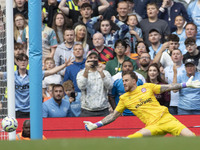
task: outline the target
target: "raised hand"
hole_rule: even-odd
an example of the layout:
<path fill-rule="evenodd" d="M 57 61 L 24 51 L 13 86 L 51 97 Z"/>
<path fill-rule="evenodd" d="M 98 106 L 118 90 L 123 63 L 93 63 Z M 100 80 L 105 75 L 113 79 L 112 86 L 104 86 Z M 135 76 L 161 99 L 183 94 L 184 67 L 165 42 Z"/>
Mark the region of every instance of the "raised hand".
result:
<path fill-rule="evenodd" d="M 99 72 L 103 72 L 104 68 L 102 64 L 100 63 L 98 63 L 97 70 Z"/>
<path fill-rule="evenodd" d="M 200 88 L 200 81 L 198 80 L 192 81 L 193 77 L 194 76 L 191 76 L 186 83 L 186 86 L 192 88 Z"/>
<path fill-rule="evenodd" d="M 99 20 L 103 20 L 104 19 L 102 15 L 99 15 Z"/>
<path fill-rule="evenodd" d="M 116 18 L 117 17 L 113 16 L 112 15 L 111 20 L 115 23 Z"/>
<path fill-rule="evenodd" d="M 66 67 L 72 64 L 73 64 L 73 60 L 71 56 L 68 60 L 66 59 L 65 58 L 65 63 Z"/>

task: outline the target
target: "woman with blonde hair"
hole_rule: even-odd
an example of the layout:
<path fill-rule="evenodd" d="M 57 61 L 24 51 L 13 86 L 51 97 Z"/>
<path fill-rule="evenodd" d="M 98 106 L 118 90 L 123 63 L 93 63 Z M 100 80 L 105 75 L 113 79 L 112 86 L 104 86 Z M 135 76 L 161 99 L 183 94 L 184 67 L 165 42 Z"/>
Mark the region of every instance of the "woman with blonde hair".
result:
<path fill-rule="evenodd" d="M 23 31 L 27 25 L 27 22 L 25 18 L 22 14 L 16 14 L 14 17 L 14 38 L 17 43 L 22 43 L 22 37 Z"/>
<path fill-rule="evenodd" d="M 87 53 L 89 50 L 89 45 L 87 43 L 87 30 L 85 26 L 80 24 L 81 25 L 77 25 L 74 30 L 75 32 L 75 42 L 79 42 L 82 43 L 84 49 L 84 53 L 83 57 L 86 58 L 87 54 Z"/>

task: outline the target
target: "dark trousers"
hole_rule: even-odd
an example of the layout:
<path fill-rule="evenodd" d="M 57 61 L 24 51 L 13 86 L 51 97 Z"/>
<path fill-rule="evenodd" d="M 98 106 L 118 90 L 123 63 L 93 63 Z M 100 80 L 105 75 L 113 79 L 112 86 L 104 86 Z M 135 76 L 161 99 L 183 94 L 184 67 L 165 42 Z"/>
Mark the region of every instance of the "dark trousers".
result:
<path fill-rule="evenodd" d="M 109 109 L 107 108 L 103 110 L 97 111 L 91 111 L 84 109 L 81 108 L 81 112 L 80 117 L 88 117 L 103 116 L 108 116 L 106 115 L 110 114 Z"/>
<path fill-rule="evenodd" d="M 173 115 L 178 115 L 178 107 L 176 106 L 169 106 L 169 112 Z"/>
<path fill-rule="evenodd" d="M 30 118 L 30 112 L 26 112 L 16 111 L 16 118 Z"/>

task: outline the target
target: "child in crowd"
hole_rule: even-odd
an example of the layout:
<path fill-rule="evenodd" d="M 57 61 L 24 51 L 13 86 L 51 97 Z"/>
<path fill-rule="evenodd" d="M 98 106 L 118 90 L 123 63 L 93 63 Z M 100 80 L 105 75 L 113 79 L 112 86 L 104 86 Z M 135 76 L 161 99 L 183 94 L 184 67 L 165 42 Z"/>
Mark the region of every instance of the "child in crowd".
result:
<path fill-rule="evenodd" d="M 60 84 L 62 80 L 61 75 L 57 74 L 52 74 L 54 75 L 51 75 L 47 77 L 44 78 L 42 82 L 42 87 L 43 91 L 42 89 L 43 93 L 42 91 L 43 95 L 43 99 L 44 98 L 48 97 L 46 93 L 48 85 L 53 84 L 53 83 L 56 84 Z M 55 62 L 53 58 L 49 57 L 47 57 L 44 61 L 44 70 L 50 70 L 54 68 L 55 66 Z"/>
<path fill-rule="evenodd" d="M 44 97 L 43 102 L 47 101 L 48 100 L 53 97 L 52 93 L 52 89 L 55 84 L 49 84 L 46 89 L 46 93 L 45 93 L 47 97 Z"/>
<path fill-rule="evenodd" d="M 81 110 L 81 103 L 80 99 L 81 95 L 81 92 L 77 92 L 76 94 L 75 89 L 73 83 L 71 80 L 67 80 L 67 81 L 63 83 L 64 91 L 66 95 L 65 96 L 65 100 L 68 100 L 69 101 L 71 106 L 71 110 L 73 114 L 73 116 L 78 117 L 80 116 Z"/>
<path fill-rule="evenodd" d="M 137 13 L 136 13 L 135 9 L 135 5 L 133 0 L 123 0 L 126 1 L 128 4 L 128 15 L 132 15 L 133 14 L 137 16 L 138 21 L 139 23 L 142 19 L 142 17 Z"/>
<path fill-rule="evenodd" d="M 177 30 L 171 34 L 176 34 L 179 38 L 179 44 L 180 44 L 179 48 L 182 52 L 185 48 L 184 43 L 186 36 L 184 27 L 185 23 L 185 21 L 184 17 L 179 15 L 180 16 L 176 16 L 175 21 L 175 23 L 174 23 L 177 28 Z"/>
<path fill-rule="evenodd" d="M 134 14 L 130 15 L 128 17 L 127 23 L 129 26 L 129 32 L 126 33 L 125 38 L 128 38 L 129 40 L 129 44 L 131 49 L 131 53 L 136 53 L 135 50 L 135 44 L 139 41 L 143 41 L 142 36 L 142 30 L 140 28 L 136 27 L 138 24 L 138 20 L 136 15 Z"/>

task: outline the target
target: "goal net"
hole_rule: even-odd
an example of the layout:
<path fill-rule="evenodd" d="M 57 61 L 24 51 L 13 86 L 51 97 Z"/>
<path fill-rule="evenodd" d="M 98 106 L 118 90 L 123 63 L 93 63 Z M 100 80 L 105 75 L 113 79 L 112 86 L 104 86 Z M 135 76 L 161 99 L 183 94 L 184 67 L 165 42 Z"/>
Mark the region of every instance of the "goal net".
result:
<path fill-rule="evenodd" d="M 6 58 L 6 25 L 5 6 L 5 0 L 0 0 L 0 72 L 6 72 L 6 63 L 7 65 Z M 7 110 L 7 92 L 6 94 L 7 81 L 4 79 L 0 78 L 0 123 L 4 117 L 7 116 L 8 111 Z M 2 128 L 0 124 L 0 140 L 4 140 L 8 139 L 8 135 L 7 133 L 2 131 Z"/>

